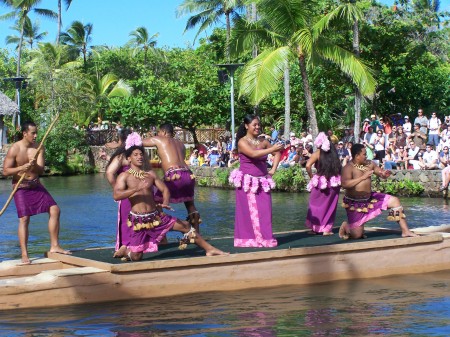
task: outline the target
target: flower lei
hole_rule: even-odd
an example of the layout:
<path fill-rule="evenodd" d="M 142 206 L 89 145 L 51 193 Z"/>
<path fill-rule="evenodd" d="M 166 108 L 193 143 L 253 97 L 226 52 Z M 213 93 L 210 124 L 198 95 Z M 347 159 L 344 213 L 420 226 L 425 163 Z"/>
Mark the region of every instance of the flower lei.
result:
<path fill-rule="evenodd" d="M 129 134 L 125 142 L 125 148 L 127 151 L 130 147 L 135 146 L 142 146 L 142 140 L 139 134 L 135 132 L 134 132 L 130 134 Z"/>
<path fill-rule="evenodd" d="M 324 176 L 314 175 L 311 179 L 307 186 L 307 189 L 310 193 L 313 188 L 317 188 L 317 187 L 322 190 L 326 189 L 328 186 L 328 181 L 326 177 Z M 329 179 L 330 185 L 332 187 L 336 187 L 341 185 L 341 177 L 339 176 L 334 176 Z"/>
<path fill-rule="evenodd" d="M 314 140 L 314 144 L 317 148 L 321 148 L 323 151 L 328 152 L 330 149 L 330 142 L 328 138 L 325 134 L 324 132 L 320 132 L 316 138 L 315 142 Z"/>
<path fill-rule="evenodd" d="M 229 179 L 229 183 L 233 185 L 238 188 L 242 187 L 245 192 L 250 192 L 254 194 L 258 192 L 260 188 L 265 192 L 269 192 L 270 190 L 275 188 L 275 183 L 271 176 L 255 177 L 249 174 L 245 174 L 237 168 L 230 173 Z"/>

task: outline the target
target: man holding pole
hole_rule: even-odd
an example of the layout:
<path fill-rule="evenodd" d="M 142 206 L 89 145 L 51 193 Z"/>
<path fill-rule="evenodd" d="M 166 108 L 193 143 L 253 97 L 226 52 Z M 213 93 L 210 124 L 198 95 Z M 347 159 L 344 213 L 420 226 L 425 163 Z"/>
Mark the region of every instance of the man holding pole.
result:
<path fill-rule="evenodd" d="M 44 154 L 43 147 L 36 144 L 37 132 L 37 126 L 32 122 L 25 122 L 22 126 L 22 132 L 23 138 L 19 141 L 14 143 L 7 153 L 4 163 L 3 171 L 3 175 L 13 177 L 12 183 L 14 187 L 17 187 L 13 193 L 19 219 L 19 224 L 18 233 L 22 257 L 21 258 L 23 264 L 30 264 L 31 262 L 28 256 L 27 246 L 29 234 L 29 228 L 30 216 L 42 213 L 49 213 L 49 218 L 48 227 L 51 241 L 50 252 L 66 254 L 70 254 L 70 252 L 63 249 L 59 244 L 58 240 L 60 224 L 60 210 L 56 203 L 44 186 L 40 183 L 39 176 L 44 170 Z"/>

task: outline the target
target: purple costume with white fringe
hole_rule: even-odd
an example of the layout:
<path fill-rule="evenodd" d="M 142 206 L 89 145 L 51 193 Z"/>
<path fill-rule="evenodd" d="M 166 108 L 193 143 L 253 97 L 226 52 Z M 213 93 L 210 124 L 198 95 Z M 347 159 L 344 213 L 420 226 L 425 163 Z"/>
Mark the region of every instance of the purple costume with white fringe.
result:
<path fill-rule="evenodd" d="M 324 176 L 320 176 L 316 174 L 310 181 L 307 186 L 307 190 L 311 192 L 309 201 L 309 205 L 305 225 L 316 233 L 332 232 L 332 229 L 336 215 L 337 205 L 339 200 L 339 196 L 341 181 L 340 176 L 334 176 L 328 179 Z"/>
<path fill-rule="evenodd" d="M 157 210 L 149 213 L 139 213 L 131 211 L 128 216 L 127 224 L 133 232 L 132 231 L 131 242 L 127 247 L 134 253 L 139 253 L 158 252 L 158 245 L 164 237 L 173 227 L 177 219 L 171 216 Z"/>
<path fill-rule="evenodd" d="M 180 203 L 194 200 L 195 177 L 189 168 L 185 167 L 179 167 L 175 168 L 170 168 L 165 172 L 164 177 L 164 181 L 170 192 L 170 203 Z M 157 190 L 154 196 L 155 201 L 159 203 L 163 202 L 163 196 L 161 191 Z"/>
<path fill-rule="evenodd" d="M 391 196 L 387 194 L 382 193 L 372 192 L 368 198 L 352 198 L 344 195 L 343 203 L 343 207 L 347 210 L 348 224 L 348 228 L 353 229 L 359 227 L 363 225 L 370 220 L 373 219 L 382 213 L 382 210 L 388 210 L 388 203 Z"/>
<path fill-rule="evenodd" d="M 18 217 L 19 218 L 26 216 L 31 216 L 43 213 L 48 213 L 51 206 L 57 205 L 57 204 L 50 194 L 40 182 L 39 178 L 35 178 L 37 179 L 26 181 L 27 180 L 22 181 L 19 187 L 14 195 L 14 199 L 17 211 Z"/>
<path fill-rule="evenodd" d="M 126 199 L 118 200 L 117 228 L 116 233 L 116 242 L 115 249 L 117 250 L 123 245 L 127 246 L 130 244 L 132 235 L 133 235 L 133 230 L 127 225 L 128 215 L 131 210 L 131 204 L 127 197 Z M 131 167 L 127 166 L 122 166 L 118 173 L 119 174 L 126 171 Z"/>
<path fill-rule="evenodd" d="M 272 226 L 272 206 L 271 191 L 275 186 L 274 182 L 267 172 L 266 156 L 258 158 L 250 158 L 241 153 L 239 154 L 240 160 L 240 168 L 232 171 L 229 180 L 236 188 L 236 199 L 235 220 L 234 243 L 234 247 L 273 247 L 277 246 L 277 240 L 273 237 Z"/>

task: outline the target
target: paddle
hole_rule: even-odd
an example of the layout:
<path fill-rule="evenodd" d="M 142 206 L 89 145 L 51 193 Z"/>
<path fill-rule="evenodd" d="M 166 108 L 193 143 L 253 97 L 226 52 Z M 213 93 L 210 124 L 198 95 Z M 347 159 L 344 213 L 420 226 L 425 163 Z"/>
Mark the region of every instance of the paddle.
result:
<path fill-rule="evenodd" d="M 44 142 L 55 124 L 59 117 L 59 113 L 58 113 L 53 120 L 48 128 L 41 141 L 34 156 L 33 160 L 37 160 L 37 158 L 39 154 L 42 149 Z M 25 177 L 26 176 L 26 172 L 24 172 L 21 176 L 19 180 L 16 184 L 8 199 L 3 207 L 0 211 L 0 216 L 4 213 L 7 208 L 12 200 L 13 197 L 21 183 Z"/>

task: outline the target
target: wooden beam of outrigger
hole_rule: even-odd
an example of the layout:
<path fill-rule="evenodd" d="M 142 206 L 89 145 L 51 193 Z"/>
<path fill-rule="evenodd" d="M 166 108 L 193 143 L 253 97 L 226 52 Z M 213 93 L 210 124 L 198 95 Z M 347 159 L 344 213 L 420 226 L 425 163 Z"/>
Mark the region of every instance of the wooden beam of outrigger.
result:
<path fill-rule="evenodd" d="M 60 115 L 59 111 L 48 128 L 41 141 L 34 156 L 34 160 L 37 160 L 37 158 L 40 152 L 47 137 L 54 126 Z M 3 207 L 0 211 L 0 216 L 4 213 L 7 208 L 12 200 L 19 186 L 25 177 L 26 173 L 26 170 L 21 176 L 19 180 L 16 184 L 8 199 Z"/>

